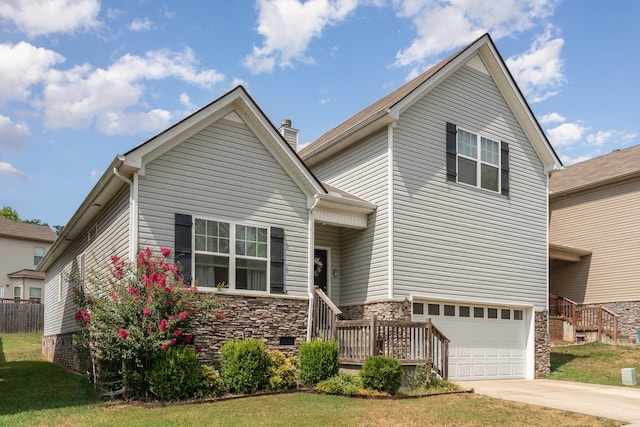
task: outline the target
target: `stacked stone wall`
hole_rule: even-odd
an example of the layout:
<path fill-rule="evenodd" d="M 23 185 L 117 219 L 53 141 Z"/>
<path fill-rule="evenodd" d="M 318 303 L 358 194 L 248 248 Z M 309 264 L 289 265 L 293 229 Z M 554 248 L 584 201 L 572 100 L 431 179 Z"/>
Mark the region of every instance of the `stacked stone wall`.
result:
<path fill-rule="evenodd" d="M 218 320 L 213 319 L 200 322 L 196 325 L 193 332 L 196 345 L 201 346 L 200 360 L 205 363 L 216 362 L 219 358 L 219 350 L 226 341 L 252 338 L 261 340 L 267 350 L 279 350 L 287 357 L 297 355 L 301 343 L 306 341 L 308 318 L 309 300 L 305 298 L 264 296 L 223 295 L 221 299 L 226 304 L 221 310 L 223 317 Z"/>
<path fill-rule="evenodd" d="M 621 336 L 627 337 L 633 340 L 637 340 L 640 329 L 640 301 L 631 301 L 629 302 L 616 302 L 599 304 L 603 307 L 619 316 L 618 319 L 618 334 Z"/>
<path fill-rule="evenodd" d="M 543 378 L 550 373 L 550 342 L 548 328 L 549 330 L 549 326 L 547 312 L 547 310 L 535 312 L 535 378 Z"/>
<path fill-rule="evenodd" d="M 341 306 L 339 307 L 342 312 L 340 316 L 340 320 L 354 320 L 371 319 L 375 314 L 379 320 L 401 320 L 406 321 L 411 320 L 411 310 L 409 306 L 406 310 L 403 307 L 403 301 L 387 300 L 388 301 L 372 302 L 361 304 L 353 304 Z"/>

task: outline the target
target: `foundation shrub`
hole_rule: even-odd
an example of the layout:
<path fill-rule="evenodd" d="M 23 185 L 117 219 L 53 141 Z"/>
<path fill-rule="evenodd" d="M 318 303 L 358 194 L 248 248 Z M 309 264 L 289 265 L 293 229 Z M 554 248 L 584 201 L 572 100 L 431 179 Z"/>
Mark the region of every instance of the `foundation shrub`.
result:
<path fill-rule="evenodd" d="M 234 340 L 228 341 L 222 346 L 220 354 L 221 372 L 223 382 L 227 390 L 232 393 L 247 394 L 266 388 L 270 358 L 262 342 L 255 339 L 249 339 L 245 340 Z"/>
<path fill-rule="evenodd" d="M 321 381 L 337 375 L 339 368 L 339 348 L 336 340 L 328 341 L 323 341 L 316 338 L 314 341 L 302 343 L 299 353 L 300 371 L 300 376 L 303 383 L 309 386 L 314 386 Z"/>
<path fill-rule="evenodd" d="M 170 348 L 162 353 L 156 358 L 148 375 L 150 387 L 150 390 L 154 396 L 163 401 L 173 401 L 184 400 L 195 396 L 200 384 L 198 376 L 199 364 L 196 351 L 188 347 L 182 348 Z"/>
<path fill-rule="evenodd" d="M 389 393 L 390 394 L 396 394 L 402 383 L 402 369 L 398 360 L 387 356 L 370 356 L 365 361 L 360 372 L 360 376 L 362 379 L 362 385 L 366 388 Z"/>

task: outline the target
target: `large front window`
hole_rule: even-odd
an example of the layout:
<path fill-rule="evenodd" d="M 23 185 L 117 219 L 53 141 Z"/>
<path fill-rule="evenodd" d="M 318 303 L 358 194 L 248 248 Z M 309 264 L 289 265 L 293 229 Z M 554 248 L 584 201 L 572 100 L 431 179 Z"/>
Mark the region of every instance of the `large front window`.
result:
<path fill-rule="evenodd" d="M 258 227 L 201 219 L 195 219 L 195 275 L 196 283 L 201 287 L 215 287 L 220 285 L 232 289 L 267 291 L 268 287 L 268 229 Z"/>
<path fill-rule="evenodd" d="M 458 182 L 467 184 L 498 192 L 500 189 L 500 143 L 458 128 L 457 139 Z"/>

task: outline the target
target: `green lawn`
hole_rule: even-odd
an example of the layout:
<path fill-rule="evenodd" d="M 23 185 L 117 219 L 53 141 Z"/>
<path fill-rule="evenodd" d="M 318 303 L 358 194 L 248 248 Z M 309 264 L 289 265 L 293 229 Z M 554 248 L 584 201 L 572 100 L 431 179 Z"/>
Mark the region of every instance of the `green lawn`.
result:
<path fill-rule="evenodd" d="M 551 374 L 546 378 L 553 379 L 611 385 L 621 385 L 621 368 L 636 368 L 636 372 L 640 375 L 640 347 L 632 346 L 616 346 L 597 343 L 588 343 L 576 345 L 559 345 L 551 350 Z M 635 386 L 640 388 L 640 383 Z"/>
<path fill-rule="evenodd" d="M 101 402 L 84 378 L 72 374 L 50 363 L 43 361 L 40 355 L 40 336 L 33 334 L 0 335 L 0 426 L 148 426 L 169 425 L 192 426 L 240 426 L 249 425 L 272 426 L 308 425 L 357 426 L 365 425 L 440 426 L 529 426 L 533 424 L 541 426 L 616 426 L 622 424 L 586 416 L 498 400 L 473 394 L 440 395 L 426 398 L 395 400 L 360 399 L 305 393 L 296 393 L 261 396 L 198 404 L 171 405 L 163 407 L 149 407 L 118 402 Z"/>

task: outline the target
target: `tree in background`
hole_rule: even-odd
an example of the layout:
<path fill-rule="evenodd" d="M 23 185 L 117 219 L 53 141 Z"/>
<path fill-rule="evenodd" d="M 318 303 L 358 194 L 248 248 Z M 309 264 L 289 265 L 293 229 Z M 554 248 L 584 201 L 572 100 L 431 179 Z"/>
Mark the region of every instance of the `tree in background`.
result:
<path fill-rule="evenodd" d="M 20 222 L 21 222 L 21 220 L 17 211 L 8 206 L 4 206 L 0 211 L 0 216 L 2 216 L 13 221 Z"/>

